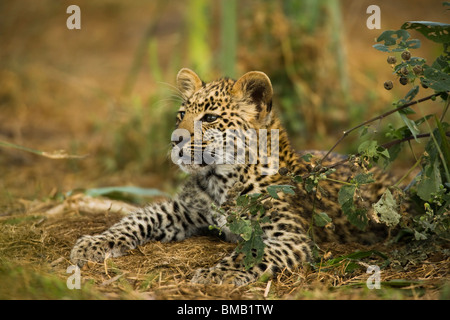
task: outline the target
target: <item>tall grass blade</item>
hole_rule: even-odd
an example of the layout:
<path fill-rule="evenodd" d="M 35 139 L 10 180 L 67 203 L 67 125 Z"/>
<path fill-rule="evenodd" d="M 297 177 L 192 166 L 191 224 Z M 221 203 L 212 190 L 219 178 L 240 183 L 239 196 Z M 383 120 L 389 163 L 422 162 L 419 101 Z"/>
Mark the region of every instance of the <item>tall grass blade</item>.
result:
<path fill-rule="evenodd" d="M 237 36 L 237 0 L 221 0 L 221 69 L 221 73 L 233 78 L 236 77 L 236 72 L 235 68 L 236 64 L 236 54 L 238 41 Z"/>
<path fill-rule="evenodd" d="M 208 8 L 209 2 L 205 0 L 190 0 L 187 17 L 188 31 L 188 53 L 190 61 L 192 65 L 191 67 L 201 75 L 209 73 L 209 69 L 211 66 L 211 57 L 212 57 L 209 38 L 210 22 Z"/>

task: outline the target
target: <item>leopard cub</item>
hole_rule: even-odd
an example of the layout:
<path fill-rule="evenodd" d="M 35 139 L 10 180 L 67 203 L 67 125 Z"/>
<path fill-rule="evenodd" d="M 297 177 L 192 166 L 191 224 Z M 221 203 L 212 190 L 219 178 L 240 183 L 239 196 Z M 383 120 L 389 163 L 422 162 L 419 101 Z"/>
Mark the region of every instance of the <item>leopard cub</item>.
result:
<path fill-rule="evenodd" d="M 72 262 L 81 266 L 88 260 L 100 262 L 107 258 L 125 255 L 128 251 L 153 240 L 164 242 L 182 240 L 195 235 L 211 225 L 223 226 L 223 233 L 228 241 L 238 242 L 239 238 L 226 227 L 226 217 L 216 214 L 211 205 L 221 206 L 227 199 L 228 192 L 239 182 L 241 195 L 255 193 L 267 193 L 266 186 L 294 184 L 289 176 L 278 174 L 278 168 L 286 168 L 298 175 L 308 173 L 308 164 L 292 149 L 286 133 L 272 107 L 273 88 L 269 79 L 263 72 L 248 72 L 236 81 L 228 78 L 205 83 L 190 69 L 181 69 L 177 76 L 177 86 L 183 99 L 176 118 L 176 130 L 179 134 L 174 135 L 172 158 L 179 167 L 191 176 L 173 199 L 144 207 L 129 215 L 99 235 L 86 235 L 78 239 L 70 254 Z M 338 191 L 341 186 L 331 180 L 346 180 L 355 174 L 355 169 L 349 164 L 343 164 L 329 177 L 333 179 L 321 181 L 321 190 L 314 194 L 306 192 L 302 184 L 295 185 L 295 195 L 280 195 L 280 199 L 272 199 L 271 208 L 264 213 L 270 217 L 270 221 L 262 224 L 264 248 L 264 254 L 261 262 L 246 271 L 242 265 L 242 254 L 234 252 L 214 266 L 196 271 L 191 281 L 195 283 L 232 283 L 236 285 L 244 285 L 255 281 L 263 274 L 274 275 L 281 270 L 291 270 L 312 259 L 312 241 L 307 233 L 314 210 L 327 213 L 333 220 L 334 228 L 322 228 L 316 232 L 315 241 L 331 241 L 348 242 L 359 241 L 370 242 L 377 238 L 380 229 L 377 225 L 362 232 L 348 223 L 338 204 Z M 372 203 L 385 189 L 384 183 L 373 183 L 360 195 L 367 203 Z M 320 152 L 308 151 L 314 155 L 321 156 Z M 228 142 L 225 154 L 222 145 Z M 265 152 L 258 150 L 262 145 Z M 329 160 L 340 156 L 332 155 Z"/>

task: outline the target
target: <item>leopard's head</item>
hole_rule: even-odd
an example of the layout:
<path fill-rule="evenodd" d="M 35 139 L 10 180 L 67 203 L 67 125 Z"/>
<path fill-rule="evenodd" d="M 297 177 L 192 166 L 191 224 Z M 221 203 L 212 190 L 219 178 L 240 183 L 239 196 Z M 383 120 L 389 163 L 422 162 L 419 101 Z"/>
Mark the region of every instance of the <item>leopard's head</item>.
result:
<path fill-rule="evenodd" d="M 196 73 L 189 69 L 184 68 L 180 70 L 177 76 L 177 86 L 183 99 L 176 118 L 176 129 L 172 137 L 172 159 L 185 171 L 191 173 L 208 168 L 209 166 L 242 164 L 242 151 L 238 149 L 239 141 L 244 143 L 246 147 L 245 163 L 252 161 L 249 155 L 249 137 L 259 133 L 260 129 L 267 129 L 272 121 L 272 99 L 273 91 L 271 83 L 266 74 L 256 71 L 248 72 L 236 81 L 228 78 L 223 78 L 207 83 L 203 82 Z"/>

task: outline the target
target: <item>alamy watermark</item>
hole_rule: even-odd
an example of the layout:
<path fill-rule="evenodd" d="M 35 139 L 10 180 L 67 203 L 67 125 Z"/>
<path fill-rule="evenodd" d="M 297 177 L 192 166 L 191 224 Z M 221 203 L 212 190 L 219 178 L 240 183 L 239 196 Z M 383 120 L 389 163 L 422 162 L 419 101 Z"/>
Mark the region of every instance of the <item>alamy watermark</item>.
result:
<path fill-rule="evenodd" d="M 81 289 L 81 272 L 80 268 L 76 265 L 70 265 L 68 268 L 67 266 L 66 273 L 72 274 L 67 278 L 66 284 L 67 288 L 71 290 L 76 289 Z"/>
<path fill-rule="evenodd" d="M 79 5 L 71 5 L 67 7 L 66 12 L 67 14 L 71 14 L 66 21 L 66 25 L 69 30 L 81 29 L 81 11 Z M 369 29 L 381 29 L 381 8 L 377 5 L 371 5 L 366 8 L 366 13 L 370 15 L 366 21 L 366 27 Z"/>
<path fill-rule="evenodd" d="M 279 168 L 279 129 L 270 129 L 270 135 L 268 129 L 259 129 L 257 133 L 256 129 L 240 130 L 229 129 L 222 131 L 215 129 L 210 129 L 202 132 L 202 121 L 194 121 L 194 133 L 192 134 L 186 129 L 177 129 L 172 133 L 171 140 L 174 144 L 171 154 L 171 158 L 174 163 L 178 165 L 190 165 L 194 164 L 198 165 L 227 164 L 261 164 L 261 175 L 272 175 L 277 173 Z"/>
<path fill-rule="evenodd" d="M 69 30 L 77 29 L 81 29 L 81 11 L 79 6 L 75 5 L 71 5 L 67 7 L 66 13 L 71 14 L 67 19 L 66 21 L 66 25 Z"/>
<path fill-rule="evenodd" d="M 366 21 L 366 27 L 369 29 L 381 29 L 381 10 L 379 6 L 377 5 L 371 5 L 367 7 L 366 12 L 367 14 L 371 14 Z"/>
<path fill-rule="evenodd" d="M 371 274 L 366 281 L 366 285 L 368 289 L 372 290 L 381 288 L 381 274 L 380 267 L 376 265 L 369 265 L 367 268 L 366 273 Z M 71 274 L 67 279 L 66 284 L 68 289 L 72 290 L 75 289 L 81 289 L 81 272 L 80 268 L 76 265 L 71 265 L 66 269 L 66 273 Z"/>
<path fill-rule="evenodd" d="M 380 282 L 381 284 L 381 274 L 380 267 L 376 265 L 369 265 L 367 268 L 366 273 L 371 274 L 366 281 L 366 284 L 367 288 L 371 290 L 376 289 L 380 289 L 381 287 Z"/>

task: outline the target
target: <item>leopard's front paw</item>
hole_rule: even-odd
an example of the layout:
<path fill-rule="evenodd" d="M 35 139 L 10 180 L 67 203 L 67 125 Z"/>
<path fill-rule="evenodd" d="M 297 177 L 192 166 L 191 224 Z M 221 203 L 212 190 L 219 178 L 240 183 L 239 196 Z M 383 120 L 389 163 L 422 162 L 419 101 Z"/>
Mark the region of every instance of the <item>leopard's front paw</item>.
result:
<path fill-rule="evenodd" d="M 218 284 L 233 284 L 237 286 L 245 285 L 250 283 L 256 281 L 257 277 L 253 272 L 249 271 L 223 270 L 214 267 L 207 269 L 197 269 L 190 283 L 207 284 L 215 283 Z"/>
<path fill-rule="evenodd" d="M 87 235 L 78 239 L 70 254 L 70 259 L 72 262 L 80 267 L 82 267 L 87 261 L 100 262 L 104 261 L 107 256 L 110 255 L 113 243 L 110 245 L 107 240 L 105 236 L 100 235 L 96 236 L 91 236 Z"/>

